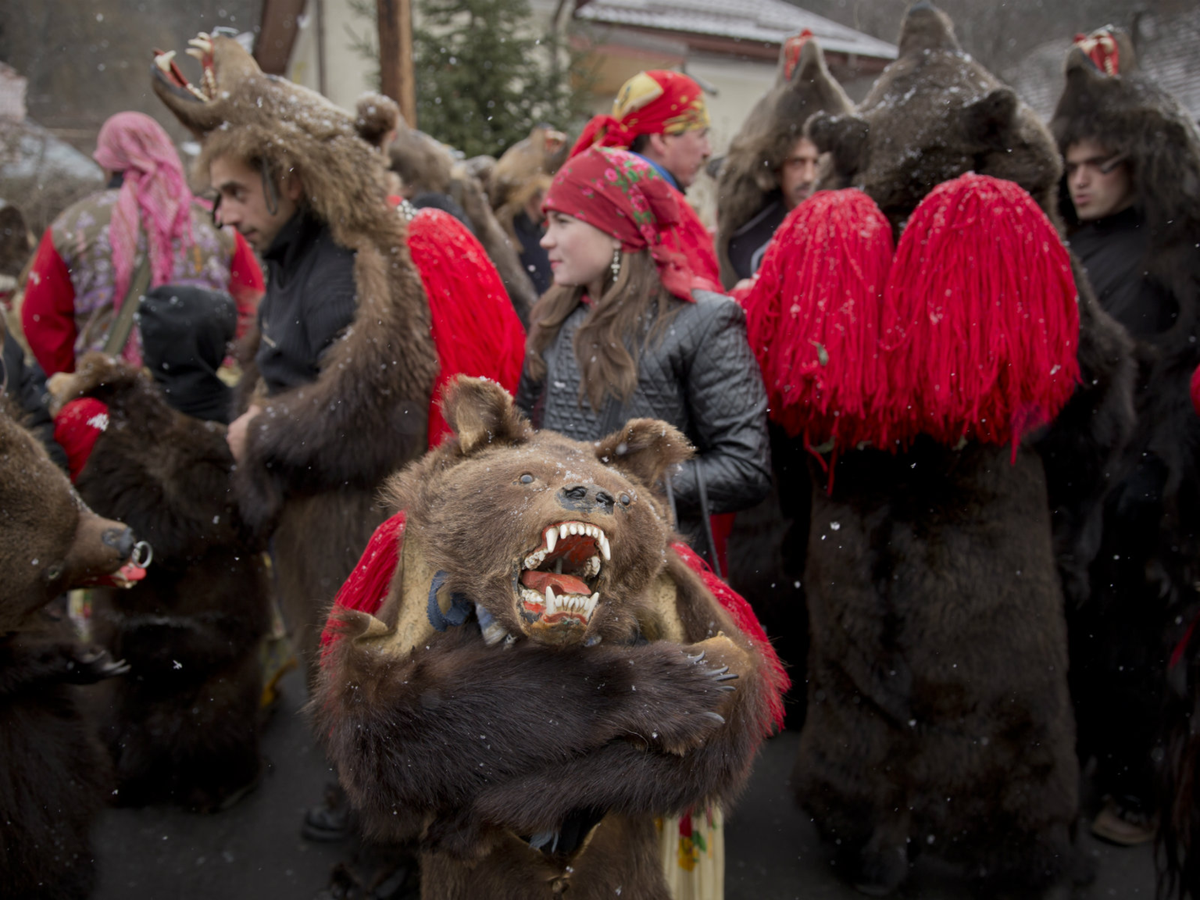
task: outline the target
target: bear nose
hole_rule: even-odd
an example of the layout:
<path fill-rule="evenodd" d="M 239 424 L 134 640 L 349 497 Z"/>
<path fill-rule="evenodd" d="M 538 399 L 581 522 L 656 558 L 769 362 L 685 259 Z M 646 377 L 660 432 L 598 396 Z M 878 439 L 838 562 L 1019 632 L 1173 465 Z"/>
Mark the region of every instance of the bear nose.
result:
<path fill-rule="evenodd" d="M 106 529 L 101 536 L 102 544 L 114 548 L 119 554 L 122 559 L 128 559 L 132 553 L 135 541 L 133 531 L 128 527 Z"/>
<path fill-rule="evenodd" d="M 575 511 L 588 512 L 599 509 L 606 513 L 612 514 L 615 502 L 613 496 L 594 483 L 581 484 L 564 486 L 559 492 L 558 501 L 564 508 Z"/>

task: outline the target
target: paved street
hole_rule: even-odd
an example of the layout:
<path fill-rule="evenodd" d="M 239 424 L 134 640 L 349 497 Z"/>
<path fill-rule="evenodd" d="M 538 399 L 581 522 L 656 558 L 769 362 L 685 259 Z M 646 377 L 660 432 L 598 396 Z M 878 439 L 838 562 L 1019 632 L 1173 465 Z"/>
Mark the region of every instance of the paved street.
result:
<path fill-rule="evenodd" d="M 311 900 L 328 882 L 331 870 L 349 850 L 346 846 L 310 843 L 299 837 L 298 829 L 305 807 L 318 801 L 329 775 L 299 712 L 304 685 L 295 670 L 284 678 L 282 703 L 266 730 L 264 749 L 272 764 L 259 789 L 228 812 L 199 817 L 169 809 L 111 810 L 104 815 L 96 834 L 102 870 L 98 900 Z M 836 879 L 808 821 L 792 803 L 786 782 L 796 750 L 797 734 L 786 733 L 766 743 L 743 801 L 728 819 L 726 900 L 858 900 L 862 896 Z M 1099 875 L 1091 887 L 1076 892 L 1076 900 L 1154 897 L 1151 849 L 1118 850 L 1094 841 L 1083 828 L 1085 848 L 1096 857 Z M 956 900 L 967 896 L 964 884 L 931 860 L 922 857 L 901 896 L 903 900 Z"/>

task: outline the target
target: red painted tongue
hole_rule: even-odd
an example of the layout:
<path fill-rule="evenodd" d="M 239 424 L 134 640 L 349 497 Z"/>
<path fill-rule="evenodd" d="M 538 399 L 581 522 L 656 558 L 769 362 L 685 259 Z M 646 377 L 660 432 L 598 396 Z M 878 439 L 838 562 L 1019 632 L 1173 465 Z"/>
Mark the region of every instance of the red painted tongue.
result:
<path fill-rule="evenodd" d="M 547 584 L 553 588 L 556 595 L 571 594 L 590 595 L 591 591 L 584 581 L 574 576 L 549 572 L 527 570 L 520 575 L 522 584 L 540 594 L 544 594 Z"/>

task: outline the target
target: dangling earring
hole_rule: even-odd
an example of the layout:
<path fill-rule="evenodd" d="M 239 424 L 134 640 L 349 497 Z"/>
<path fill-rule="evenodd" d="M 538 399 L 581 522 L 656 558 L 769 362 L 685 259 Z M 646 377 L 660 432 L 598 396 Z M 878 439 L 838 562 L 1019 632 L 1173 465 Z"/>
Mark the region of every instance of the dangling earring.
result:
<path fill-rule="evenodd" d="M 619 278 L 621 267 L 621 251 L 620 247 L 615 247 L 612 260 L 610 267 L 611 275 L 614 282 Z"/>

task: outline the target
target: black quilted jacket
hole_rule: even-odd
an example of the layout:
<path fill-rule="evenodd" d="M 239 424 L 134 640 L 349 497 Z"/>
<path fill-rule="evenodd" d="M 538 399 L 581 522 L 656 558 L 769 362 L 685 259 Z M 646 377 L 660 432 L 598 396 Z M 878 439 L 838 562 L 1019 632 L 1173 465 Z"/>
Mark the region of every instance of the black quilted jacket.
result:
<path fill-rule="evenodd" d="M 544 352 L 547 373 L 544 381 L 534 382 L 527 369 L 523 373 L 515 402 L 528 414 L 535 427 L 554 430 L 580 440 L 598 440 L 635 417 L 660 418 L 678 427 L 695 445 L 698 456 L 684 464 L 671 480 L 680 520 L 696 520 L 701 507 L 697 478 L 704 478 L 710 513 L 739 511 L 760 502 L 768 492 L 771 478 L 765 395 L 759 368 L 748 345 L 744 311 L 728 297 L 707 291 L 694 292 L 695 303 L 681 302 L 658 342 L 651 341 L 638 360 L 638 385 L 625 403 L 608 396 L 599 414 L 580 396 L 581 375 L 573 350 L 573 337 L 588 312 L 582 305 L 565 320 L 556 338 Z"/>

